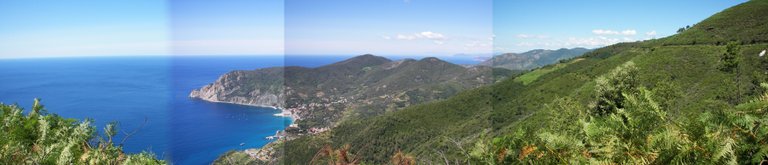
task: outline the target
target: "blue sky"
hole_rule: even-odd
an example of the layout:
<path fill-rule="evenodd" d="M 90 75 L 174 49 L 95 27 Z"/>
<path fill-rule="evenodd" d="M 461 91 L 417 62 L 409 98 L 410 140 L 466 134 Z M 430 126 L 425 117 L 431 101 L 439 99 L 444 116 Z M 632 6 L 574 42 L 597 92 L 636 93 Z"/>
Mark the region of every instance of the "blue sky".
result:
<path fill-rule="evenodd" d="M 233 0 L 221 1 L 199 0 L 72 0 L 1 0 L 0 5 L 0 58 L 51 57 L 78 56 L 125 56 L 148 55 L 275 55 L 283 54 L 283 0 Z"/>
<path fill-rule="evenodd" d="M 170 44 L 170 53 L 176 55 L 283 55 L 284 0 L 228 0 L 224 1 L 204 0 L 170 0 L 168 4 L 171 37 Z"/>
<path fill-rule="evenodd" d="M 600 47 L 620 42 L 641 40 L 664 37 L 674 34 L 678 28 L 694 24 L 726 8 L 745 2 L 745 0 L 655 0 L 634 1 L 622 0 L 611 1 L 599 0 L 581 0 L 577 1 L 565 0 L 543 0 L 529 1 L 495 0 L 493 6 L 494 18 L 493 22 L 495 38 L 494 45 L 494 52 L 521 52 L 539 48 L 548 49 L 581 47 L 592 48 Z"/>
<path fill-rule="evenodd" d="M 165 1 L 149 0 L 65 0 L 1 0 L 0 5 L 0 58 L 31 57 L 82 56 L 107 55 L 137 55 L 166 54 L 167 28 L 166 5 Z"/>
<path fill-rule="evenodd" d="M 538 48 L 550 49 L 580 47 L 594 48 L 620 42 L 659 38 L 673 34 L 680 27 L 693 24 L 721 10 L 740 3 L 745 0 L 608 1 L 596 0 L 539 0 L 535 1 L 495 0 L 233 0 L 221 1 L 199 0 L 74 0 L 70 1 L 50 0 L 1 0 L 0 5 L 0 58 L 75 56 L 144 55 L 275 55 L 284 54 L 319 55 L 355 55 L 359 54 L 441 56 L 460 54 L 487 54 L 503 52 L 521 52 Z"/>
<path fill-rule="evenodd" d="M 351 55 L 368 53 L 380 55 L 425 55 L 432 56 L 451 55 L 459 53 L 490 53 L 492 48 L 490 41 L 492 34 L 492 0 L 287 0 L 285 6 L 285 54 L 304 54 L 323 55 L 327 54 L 342 55 Z"/>

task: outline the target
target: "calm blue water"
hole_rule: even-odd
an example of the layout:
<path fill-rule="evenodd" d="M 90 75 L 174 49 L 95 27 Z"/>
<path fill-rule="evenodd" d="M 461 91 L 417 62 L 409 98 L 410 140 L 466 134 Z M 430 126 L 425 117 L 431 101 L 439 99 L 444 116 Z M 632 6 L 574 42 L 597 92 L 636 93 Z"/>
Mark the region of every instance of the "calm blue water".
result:
<path fill-rule="evenodd" d="M 167 142 L 168 118 L 172 117 L 171 102 L 170 72 L 168 67 L 171 63 L 170 58 L 156 57 L 149 58 L 145 57 L 112 57 L 110 58 L 64 58 L 0 60 L 0 102 L 7 103 L 17 103 L 26 109 L 30 108 L 34 98 L 41 98 L 48 112 L 58 114 L 64 117 L 81 119 L 90 118 L 95 120 L 95 125 L 99 127 L 99 132 L 107 122 L 118 121 L 120 131 L 129 131 L 139 128 L 147 118 L 146 125 L 124 143 L 127 152 L 136 152 L 144 150 L 150 150 L 159 155 L 170 154 L 166 150 L 169 146 Z"/>
<path fill-rule="evenodd" d="M 248 70 L 276 66 L 296 66 L 315 67 L 343 60 L 352 56 L 201 56 L 195 57 L 186 56 L 182 57 L 86 57 L 0 60 L 0 103 L 17 103 L 28 110 L 34 98 L 41 98 L 48 111 L 68 118 L 93 119 L 100 131 L 107 122 L 117 121 L 122 131 L 139 130 L 124 143 L 125 151 L 133 153 L 144 151 L 150 151 L 177 164 L 208 164 L 226 151 L 260 147 L 269 142 L 264 138 L 289 125 L 291 119 L 272 116 L 279 111 L 273 109 L 207 102 L 188 98 L 189 92 L 214 81 L 221 75 L 233 70 Z M 471 59 L 455 58 L 446 58 L 447 61 L 463 64 L 471 63 Z M 388 57 L 396 60 L 406 57 Z M 116 139 L 123 139 L 121 134 Z"/>
<path fill-rule="evenodd" d="M 261 147 L 269 141 L 264 138 L 275 134 L 276 130 L 281 130 L 290 124 L 290 119 L 272 116 L 280 111 L 272 109 L 221 103 L 212 103 L 186 97 L 191 90 L 199 88 L 216 80 L 220 75 L 233 70 L 251 70 L 264 67 L 283 66 L 283 56 L 268 57 L 229 56 L 219 57 L 178 57 L 172 58 L 170 70 L 172 93 L 172 102 L 171 115 L 169 119 L 168 141 L 171 158 L 175 164 L 207 164 L 214 160 L 221 154 L 234 149 L 240 150 Z"/>
<path fill-rule="evenodd" d="M 130 152 L 151 151 L 176 164 L 207 164 L 228 150 L 259 147 L 268 142 L 264 137 L 274 134 L 276 130 L 280 130 L 290 123 L 290 119 L 272 116 L 277 110 L 228 104 L 206 102 L 187 98 L 189 91 L 212 82 L 222 74 L 235 69 L 240 70 L 283 65 L 283 57 L 262 57 L 233 56 L 229 57 L 100 57 L 0 60 L 0 103 L 18 103 L 23 107 L 30 108 L 33 98 L 41 98 L 49 112 L 58 114 L 64 117 L 81 119 L 90 118 L 95 120 L 95 125 L 101 128 L 110 121 L 118 121 L 121 130 L 128 131 L 139 128 L 146 119 L 146 125 L 125 142 L 125 151 Z"/>

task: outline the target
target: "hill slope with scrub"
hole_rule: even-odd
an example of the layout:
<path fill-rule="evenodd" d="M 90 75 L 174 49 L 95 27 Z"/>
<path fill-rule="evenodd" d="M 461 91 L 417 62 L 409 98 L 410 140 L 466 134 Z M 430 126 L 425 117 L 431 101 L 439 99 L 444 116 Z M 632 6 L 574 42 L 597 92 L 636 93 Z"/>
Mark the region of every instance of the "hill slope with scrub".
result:
<path fill-rule="evenodd" d="M 756 164 L 768 159 L 768 145 L 766 85 L 768 81 L 768 59 L 757 55 L 768 47 L 767 38 L 768 1 L 754 0 L 729 8 L 676 35 L 665 38 L 640 42 L 621 43 L 594 50 L 584 55 L 558 64 L 546 66 L 513 79 L 509 79 L 489 86 L 463 92 L 446 100 L 408 107 L 403 110 L 368 119 L 344 121 L 325 135 L 305 137 L 280 144 L 282 161 L 289 164 L 300 164 L 312 161 L 326 144 L 335 149 L 349 144 L 348 153 L 364 162 L 387 163 L 399 152 L 412 156 L 416 161 L 425 163 L 470 162 L 501 164 L 534 162 L 585 163 L 697 163 L 702 162 Z"/>

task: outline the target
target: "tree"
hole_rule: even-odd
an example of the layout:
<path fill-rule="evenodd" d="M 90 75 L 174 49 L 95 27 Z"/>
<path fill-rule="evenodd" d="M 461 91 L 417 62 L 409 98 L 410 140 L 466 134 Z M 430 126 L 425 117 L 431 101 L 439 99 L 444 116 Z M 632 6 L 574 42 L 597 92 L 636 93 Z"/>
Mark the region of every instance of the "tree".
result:
<path fill-rule="evenodd" d="M 720 61 L 718 69 L 725 72 L 732 72 L 737 68 L 738 64 L 738 55 L 740 52 L 740 46 L 738 42 L 732 41 L 733 42 L 729 42 L 726 46 L 726 52 L 721 55 L 720 57 Z"/>
<path fill-rule="evenodd" d="M 681 33 L 685 31 L 686 30 L 683 26 L 683 28 L 679 28 L 677 31 L 677 33 Z"/>

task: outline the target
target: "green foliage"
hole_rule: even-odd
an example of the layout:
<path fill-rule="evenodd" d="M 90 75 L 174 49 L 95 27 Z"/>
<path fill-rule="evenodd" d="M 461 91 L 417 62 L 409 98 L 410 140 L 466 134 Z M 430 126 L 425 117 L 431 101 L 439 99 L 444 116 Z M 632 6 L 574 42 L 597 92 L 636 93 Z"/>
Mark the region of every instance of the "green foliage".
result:
<path fill-rule="evenodd" d="M 732 72 L 738 65 L 738 55 L 740 52 L 740 45 L 736 42 L 729 42 L 726 46 L 726 52 L 721 55 L 720 58 L 720 64 L 718 68 L 722 71 L 727 72 Z"/>
<path fill-rule="evenodd" d="M 597 101 L 593 113 L 599 115 L 606 115 L 615 112 L 616 110 L 624 108 L 625 95 L 636 93 L 636 89 L 638 85 L 637 75 L 638 71 L 634 63 L 630 61 L 614 70 L 607 75 L 596 79 L 597 87 L 596 85 Z"/>
<path fill-rule="evenodd" d="M 108 140 L 94 137 L 95 129 L 91 125 L 92 121 L 88 120 L 80 122 L 70 119 L 66 119 L 53 114 L 48 114 L 36 98 L 32 108 L 28 115 L 23 115 L 21 108 L 16 105 L 10 105 L 0 104 L 0 131 L 4 132 L 0 136 L 0 164 L 165 164 L 165 161 L 157 160 L 153 154 L 144 152 L 137 154 L 125 154 L 120 147 L 113 144 L 111 139 L 117 132 L 116 123 L 110 123 L 105 129 Z"/>
<path fill-rule="evenodd" d="M 494 164 L 527 163 L 534 162 L 541 163 L 598 164 L 756 164 L 768 160 L 766 152 L 768 137 L 768 104 L 768 95 L 764 94 L 751 101 L 739 105 L 732 109 L 713 109 L 688 122 L 677 122 L 669 119 L 667 112 L 654 99 L 654 93 L 641 87 L 627 87 L 617 91 L 625 97 L 620 102 L 625 106 L 606 113 L 572 113 L 562 114 L 555 118 L 577 119 L 568 121 L 554 120 L 548 124 L 555 126 L 537 130 L 534 137 L 521 133 L 522 131 L 493 139 L 492 150 L 487 150 L 488 146 L 477 146 L 473 155 L 479 163 Z M 584 111 L 581 105 L 562 99 L 553 103 L 567 106 L 555 106 L 550 110 L 555 112 Z M 627 79 L 628 74 L 616 74 L 628 69 L 630 65 L 622 65 L 601 79 Z M 605 87 L 616 88 L 598 83 L 598 90 Z M 573 129 L 573 125 L 581 126 L 581 129 Z"/>

